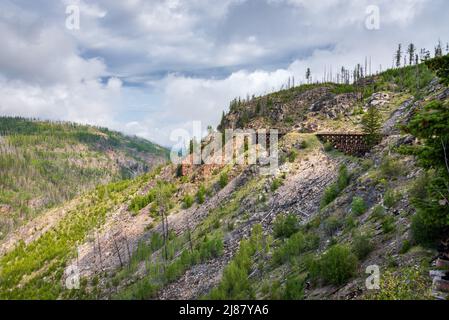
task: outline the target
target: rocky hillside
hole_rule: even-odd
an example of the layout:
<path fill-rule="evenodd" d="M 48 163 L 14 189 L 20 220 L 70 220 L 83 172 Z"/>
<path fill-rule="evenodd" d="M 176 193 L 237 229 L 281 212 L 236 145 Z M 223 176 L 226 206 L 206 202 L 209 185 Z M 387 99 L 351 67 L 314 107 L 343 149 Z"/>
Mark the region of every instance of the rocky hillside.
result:
<path fill-rule="evenodd" d="M 62 203 L 100 184 L 134 177 L 148 171 L 156 165 L 165 162 L 168 157 L 168 150 L 137 137 L 130 137 L 105 129 L 66 123 L 35 121 L 19 118 L 0 118 L 0 239 L 6 236 L 10 231 L 49 208 Z"/>
<path fill-rule="evenodd" d="M 426 200 L 430 192 L 426 187 L 433 170 L 423 165 L 419 153 L 410 151 L 428 143 L 411 126 L 430 105 L 438 105 L 443 113 L 449 103 L 449 91 L 424 64 L 385 72 L 355 84 L 317 84 L 300 86 L 247 101 L 233 101 L 229 113 L 224 115 L 219 128 L 279 128 L 285 133 L 280 140 L 280 166 L 274 175 L 260 175 L 263 165 L 234 163 L 208 170 L 202 164 L 184 172 L 173 164 L 163 165 L 135 179 L 104 185 L 38 217 L 0 243 L 0 298 L 153 299 L 431 299 L 433 294 L 445 297 L 444 293 L 433 292 L 429 270 L 441 268 L 446 249 L 440 249 L 440 259 L 435 241 L 443 238 L 441 225 L 430 243 L 419 237 L 435 226 L 414 217 L 426 216 L 415 200 Z M 356 157 L 342 153 L 317 139 L 316 132 L 360 132 L 362 117 L 373 106 L 381 116 L 381 140 L 363 156 Z M 370 288 L 366 286 L 367 270 L 380 271 L 380 288 Z M 440 201 L 435 206 L 446 219 L 448 203 Z M 67 288 L 67 279 L 80 279 L 78 290 Z M 436 276 L 444 285 L 446 275 L 443 267 Z"/>

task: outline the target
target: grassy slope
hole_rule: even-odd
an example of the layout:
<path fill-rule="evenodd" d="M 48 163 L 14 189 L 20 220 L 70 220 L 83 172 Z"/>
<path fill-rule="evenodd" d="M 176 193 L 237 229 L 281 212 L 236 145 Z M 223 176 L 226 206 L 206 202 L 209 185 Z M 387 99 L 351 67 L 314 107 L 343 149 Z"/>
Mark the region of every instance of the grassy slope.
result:
<path fill-rule="evenodd" d="M 105 129 L 66 123 L 58 123 L 35 121 L 18 118 L 0 118 L 0 204 L 9 211 L 0 218 L 0 239 L 18 224 L 32 217 L 42 210 L 63 202 L 99 184 L 130 177 L 132 168 L 142 172 L 149 169 L 152 165 L 152 158 L 159 160 L 167 158 L 167 151 L 159 146 L 145 140 L 127 136 Z"/>

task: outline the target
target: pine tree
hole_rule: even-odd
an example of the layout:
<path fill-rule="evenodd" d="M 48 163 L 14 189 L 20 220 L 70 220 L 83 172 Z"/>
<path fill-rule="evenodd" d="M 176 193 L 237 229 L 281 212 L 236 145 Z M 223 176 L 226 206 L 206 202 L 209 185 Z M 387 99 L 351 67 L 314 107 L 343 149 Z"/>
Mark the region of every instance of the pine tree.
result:
<path fill-rule="evenodd" d="M 435 57 L 441 57 L 443 55 L 441 42 L 439 39 L 437 46 L 435 48 Z"/>
<path fill-rule="evenodd" d="M 431 70 L 435 72 L 436 72 L 437 75 L 445 85 L 449 85 L 449 55 L 444 56 L 432 59 L 426 62 L 427 67 Z"/>
<path fill-rule="evenodd" d="M 256 105 L 256 107 L 255 111 L 256 115 L 260 114 L 261 110 L 261 105 L 260 100 L 259 100 Z"/>
<path fill-rule="evenodd" d="M 399 43 L 398 48 L 395 55 L 396 67 L 400 67 L 401 63 L 402 51 L 402 45 L 400 44 Z"/>
<path fill-rule="evenodd" d="M 310 83 L 311 73 L 311 72 L 310 68 L 307 68 L 306 73 L 306 79 L 308 83 Z"/>
<path fill-rule="evenodd" d="M 409 55 L 409 65 L 413 65 L 412 64 L 414 60 L 416 48 L 414 44 L 412 43 L 410 43 L 408 47 L 407 51 Z"/>
<path fill-rule="evenodd" d="M 365 114 L 363 115 L 361 123 L 363 132 L 367 135 L 366 137 L 366 141 L 370 147 L 379 141 L 381 125 L 382 118 L 380 113 L 378 109 L 374 106 L 370 106 Z"/>

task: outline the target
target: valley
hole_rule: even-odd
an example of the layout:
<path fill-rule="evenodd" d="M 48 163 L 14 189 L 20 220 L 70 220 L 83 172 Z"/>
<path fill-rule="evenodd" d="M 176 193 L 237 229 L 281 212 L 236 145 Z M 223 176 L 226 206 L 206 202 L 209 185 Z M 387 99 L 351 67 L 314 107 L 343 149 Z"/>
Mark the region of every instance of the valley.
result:
<path fill-rule="evenodd" d="M 437 295 L 447 300 L 447 292 L 436 292 L 429 274 L 437 261 L 446 261 L 437 250 L 437 241 L 443 240 L 447 227 L 446 221 L 437 226 L 428 220 L 420 204 L 436 196 L 427 187 L 436 171 L 445 173 L 442 163 L 433 167 L 423 165 L 425 157 L 414 151 L 427 143 L 427 139 L 418 135 L 416 126 L 430 106 L 447 116 L 449 90 L 424 63 L 415 66 L 393 69 L 364 78 L 354 84 L 328 83 L 305 84 L 247 100 L 233 100 L 217 130 L 244 128 L 251 129 L 276 128 L 286 133 L 279 139 L 279 167 L 273 175 L 262 175 L 263 164 L 230 163 L 206 169 L 205 164 L 194 165 L 188 170 L 180 170 L 180 165 L 165 162 L 168 153 L 157 146 L 144 144 L 103 130 L 62 124 L 53 129 L 52 124 L 9 119 L 0 120 L 2 136 L 2 206 L 13 212 L 32 211 L 17 228 L 10 228 L 0 243 L 0 297 L 4 299 L 286 299 L 432 299 Z M 361 133 L 366 127 L 366 115 L 375 109 L 379 118 L 379 137 L 362 155 L 345 153 L 334 144 L 318 139 L 322 133 Z M 64 173 L 64 179 L 55 179 L 56 170 L 44 171 L 29 164 L 39 160 L 59 168 L 74 166 L 74 174 Z M 373 266 L 380 271 L 378 289 L 367 288 L 366 281 Z M 67 289 L 65 285 L 69 269 L 76 270 L 80 289 Z M 35 124 L 45 126 L 52 134 L 41 133 L 39 140 L 29 128 Z M 447 219 L 448 201 L 436 204 L 441 219 Z M 33 204 L 48 193 L 54 196 L 35 210 Z M 11 180 L 21 170 L 33 170 L 20 181 Z M 74 129 L 84 133 L 61 144 Z M 43 180 L 51 191 L 33 184 Z M 64 192 L 75 185 L 83 185 L 75 192 Z M 56 140 L 62 125 L 65 138 Z M 447 126 L 434 134 L 447 135 Z M 40 154 L 44 146 L 50 155 Z M 15 192 L 19 188 L 29 193 Z M 45 190 L 41 195 L 33 190 Z"/>

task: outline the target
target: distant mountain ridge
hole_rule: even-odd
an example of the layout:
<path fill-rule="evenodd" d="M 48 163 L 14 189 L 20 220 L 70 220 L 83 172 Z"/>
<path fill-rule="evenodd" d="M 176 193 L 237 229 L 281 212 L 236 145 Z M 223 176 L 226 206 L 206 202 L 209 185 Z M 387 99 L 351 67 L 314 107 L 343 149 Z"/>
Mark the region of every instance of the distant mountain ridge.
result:
<path fill-rule="evenodd" d="M 17 225 L 31 217 L 43 209 L 59 204 L 75 196 L 100 184 L 122 179 L 133 178 L 148 171 L 156 165 L 165 162 L 168 157 L 168 150 L 156 144 L 141 138 L 129 136 L 103 128 L 73 123 L 45 121 L 15 117 L 0 117 L 0 213 L 0 239 Z"/>

